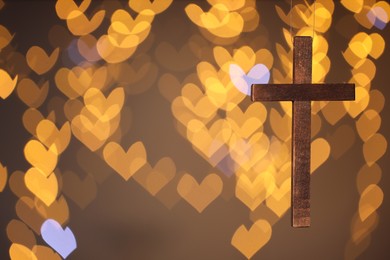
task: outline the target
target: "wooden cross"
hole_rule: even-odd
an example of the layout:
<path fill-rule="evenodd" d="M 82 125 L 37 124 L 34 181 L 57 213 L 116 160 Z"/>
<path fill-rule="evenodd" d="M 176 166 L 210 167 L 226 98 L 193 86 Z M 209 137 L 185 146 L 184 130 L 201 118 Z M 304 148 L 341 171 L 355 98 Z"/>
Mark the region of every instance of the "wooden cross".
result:
<path fill-rule="evenodd" d="M 355 100 L 355 84 L 311 84 L 312 76 L 312 38 L 307 36 L 298 36 L 294 38 L 293 61 L 293 84 L 256 84 L 252 85 L 252 101 L 292 101 L 293 110 L 292 123 L 292 182 L 291 191 L 292 227 L 310 227 L 310 156 L 311 134 L 311 101 L 317 101 L 321 100 L 325 101 Z"/>

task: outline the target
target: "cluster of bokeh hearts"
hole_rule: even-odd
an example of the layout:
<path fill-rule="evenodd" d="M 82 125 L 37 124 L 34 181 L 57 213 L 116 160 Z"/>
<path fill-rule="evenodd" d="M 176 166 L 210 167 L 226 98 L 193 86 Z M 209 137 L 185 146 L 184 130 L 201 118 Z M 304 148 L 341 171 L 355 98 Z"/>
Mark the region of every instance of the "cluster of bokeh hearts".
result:
<path fill-rule="evenodd" d="M 191 23 L 199 29 L 200 35 L 194 34 L 179 51 L 167 42 L 160 42 L 155 49 L 155 63 L 148 53 L 152 44 L 151 30 L 155 16 L 167 10 L 173 1 L 156 0 L 152 1 L 131 0 L 125 8 L 120 1 L 111 1 L 110 5 L 118 8 L 110 13 L 99 6 L 91 13 L 92 0 L 85 0 L 78 4 L 71 0 L 57 0 L 55 7 L 57 15 L 65 23 L 70 36 L 54 30 L 59 39 L 71 39 L 66 46 L 54 47 L 50 52 L 38 46 L 31 46 L 24 56 L 9 46 L 14 37 L 5 26 L 0 25 L 0 50 L 25 66 L 0 69 L 0 97 L 5 100 L 15 89 L 20 100 L 28 107 L 22 118 L 24 127 L 33 137 L 25 144 L 23 154 L 30 166 L 26 171 L 14 171 L 9 178 L 7 168 L 0 165 L 0 192 L 7 183 L 18 198 L 15 208 L 19 220 L 12 220 L 7 227 L 7 235 L 12 242 L 10 258 L 53 259 L 65 258 L 77 248 L 76 238 L 68 224 L 70 214 L 67 199 L 84 209 L 95 199 L 99 185 L 103 185 L 112 169 L 125 181 L 133 180 L 170 209 L 181 198 L 200 214 L 219 197 L 239 200 L 250 211 L 251 227 L 241 225 L 232 231 L 231 244 L 249 259 L 271 240 L 272 227 L 290 207 L 291 164 L 290 159 L 291 120 L 292 114 L 291 106 L 286 102 L 267 104 L 247 102 L 251 84 L 274 82 L 292 82 L 292 31 L 285 28 L 281 30 L 286 44 L 275 43 L 276 55 L 271 54 L 268 40 L 260 37 L 249 44 L 239 38 L 260 28 L 260 14 L 255 0 L 208 0 L 209 10 L 205 11 L 196 4 L 187 4 L 183 11 Z M 352 220 L 351 241 L 347 246 L 347 252 L 354 252 L 375 227 L 378 217 L 376 211 L 382 203 L 383 193 L 378 184 L 381 177 L 381 169 L 377 163 L 387 150 L 387 140 L 378 132 L 381 124 L 380 113 L 384 105 L 384 98 L 380 91 L 370 88 L 376 72 L 375 60 L 383 54 L 385 42 L 380 33 L 359 32 L 351 38 L 347 49 L 342 53 L 352 72 L 351 82 L 357 83 L 356 102 L 312 102 L 312 116 L 311 173 L 327 161 L 329 155 L 338 160 L 356 142 L 355 131 L 363 143 L 363 156 L 366 162 L 356 177 L 360 198 L 356 217 Z M 163 97 L 169 101 L 177 130 L 192 146 L 195 152 L 211 166 L 200 181 L 187 171 L 178 171 L 174 158 L 165 156 L 153 163 L 149 161 L 147 149 L 141 140 L 126 145 L 121 138 L 130 131 L 131 112 L 126 105 L 126 96 L 142 94 L 155 84 L 158 77 L 158 65 L 175 72 L 197 71 L 181 81 L 171 73 L 159 76 L 158 87 Z M 334 2 L 322 0 L 312 5 L 296 5 L 287 14 L 277 5 L 276 11 L 280 19 L 297 30 L 296 35 L 313 35 L 313 82 L 323 82 L 331 69 L 328 41 L 324 35 L 331 26 Z M 382 30 L 389 21 L 390 6 L 382 1 L 366 5 L 353 1 L 343 0 L 342 4 L 353 13 L 357 22 L 369 29 L 373 26 Z M 74 156 L 85 174 L 80 174 L 69 169 L 61 170 L 58 164 L 70 144 L 73 136 L 82 146 Z M 336 127 L 325 139 L 319 135 L 324 122 Z M 78 65 L 57 68 L 58 60 L 65 56 Z M 337 124 L 348 116 L 356 121 L 356 131 L 348 125 Z M 61 96 L 47 100 L 53 81 Z M 51 248 L 37 244 L 36 235 L 41 236 Z M 232 194 L 226 194 L 225 186 L 232 183 L 234 187 Z M 41 108 L 46 105 L 54 111 L 44 115 Z M 341 147 L 337 145 L 342 139 L 345 145 Z M 48 74 L 54 71 L 52 79 Z"/>

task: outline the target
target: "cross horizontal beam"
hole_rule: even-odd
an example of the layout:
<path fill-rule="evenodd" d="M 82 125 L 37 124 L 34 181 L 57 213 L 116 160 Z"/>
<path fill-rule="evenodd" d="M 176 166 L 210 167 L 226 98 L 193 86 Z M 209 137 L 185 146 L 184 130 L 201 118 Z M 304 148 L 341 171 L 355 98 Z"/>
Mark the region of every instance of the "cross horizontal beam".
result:
<path fill-rule="evenodd" d="M 355 100 L 355 85 L 347 83 L 329 84 L 309 84 L 256 84 L 252 85 L 252 101 L 330 101 L 351 100 Z"/>

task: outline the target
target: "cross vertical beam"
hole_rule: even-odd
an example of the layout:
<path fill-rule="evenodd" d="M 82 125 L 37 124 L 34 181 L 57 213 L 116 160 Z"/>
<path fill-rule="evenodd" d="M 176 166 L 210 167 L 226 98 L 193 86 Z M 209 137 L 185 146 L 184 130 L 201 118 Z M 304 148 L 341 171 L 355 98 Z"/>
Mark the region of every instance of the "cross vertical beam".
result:
<path fill-rule="evenodd" d="M 293 113 L 292 122 L 292 196 L 291 198 L 292 222 L 293 227 L 310 227 L 310 161 L 311 129 L 311 101 L 293 101 L 292 104 Z M 312 37 L 294 37 L 293 60 L 293 84 L 311 83 L 312 77 Z"/>

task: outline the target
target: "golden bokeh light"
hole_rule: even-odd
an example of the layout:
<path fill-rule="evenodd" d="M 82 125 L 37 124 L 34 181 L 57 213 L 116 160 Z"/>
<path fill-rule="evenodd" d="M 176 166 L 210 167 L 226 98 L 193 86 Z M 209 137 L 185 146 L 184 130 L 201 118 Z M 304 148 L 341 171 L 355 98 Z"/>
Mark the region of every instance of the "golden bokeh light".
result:
<path fill-rule="evenodd" d="M 386 97 L 384 87 L 377 84 L 386 50 L 390 5 L 385 1 L 343 0 L 339 2 L 326 0 L 300 1 L 290 7 L 288 1 L 275 1 L 270 11 L 265 1 L 245 0 L 209 0 L 202 3 L 167 0 L 91 1 L 57 0 L 52 7 L 56 23 L 50 25 L 45 41 L 22 42 L 18 31 L 7 25 L 0 25 L 0 96 L 9 120 L 15 105 L 22 108 L 14 116 L 27 137 L 20 138 L 22 145 L 10 148 L 11 142 L 4 144 L 4 152 L 19 149 L 20 169 L 1 157 L 0 170 L 0 196 L 8 192 L 15 197 L 14 216 L 6 226 L 10 259 L 59 259 L 67 249 L 47 241 L 41 228 L 48 220 L 57 223 L 63 235 L 81 226 L 73 217 L 94 210 L 106 193 L 115 194 L 112 184 L 139 191 L 158 203 L 173 216 L 189 210 L 189 214 L 221 221 L 225 216 L 212 215 L 225 205 L 242 211 L 229 224 L 227 246 L 248 259 L 262 255 L 263 249 L 273 238 L 277 223 L 284 220 L 291 206 L 291 135 L 293 111 L 290 102 L 249 102 L 251 84 L 290 83 L 293 77 L 293 36 L 313 36 L 312 82 L 344 81 L 356 84 L 356 100 L 342 102 L 312 101 L 311 172 L 313 178 L 327 166 L 353 156 L 356 168 L 347 169 L 355 175 L 343 175 L 353 180 L 350 210 L 342 219 L 351 224 L 345 236 L 344 258 L 355 259 L 369 247 L 373 232 L 382 218 L 380 210 L 388 192 L 381 181 L 384 171 L 381 161 L 387 152 L 387 134 L 383 132 Z M 337 23 L 347 17 L 351 31 L 335 34 Z M 14 124 L 5 121 L 4 126 L 12 138 Z M 0 10 L 5 13 L 10 2 L 0 0 Z M 331 169 L 344 169 L 341 163 Z M 74 231 L 74 239 L 78 240 L 80 233 Z M 170 19 L 171 27 L 164 25 Z"/>

